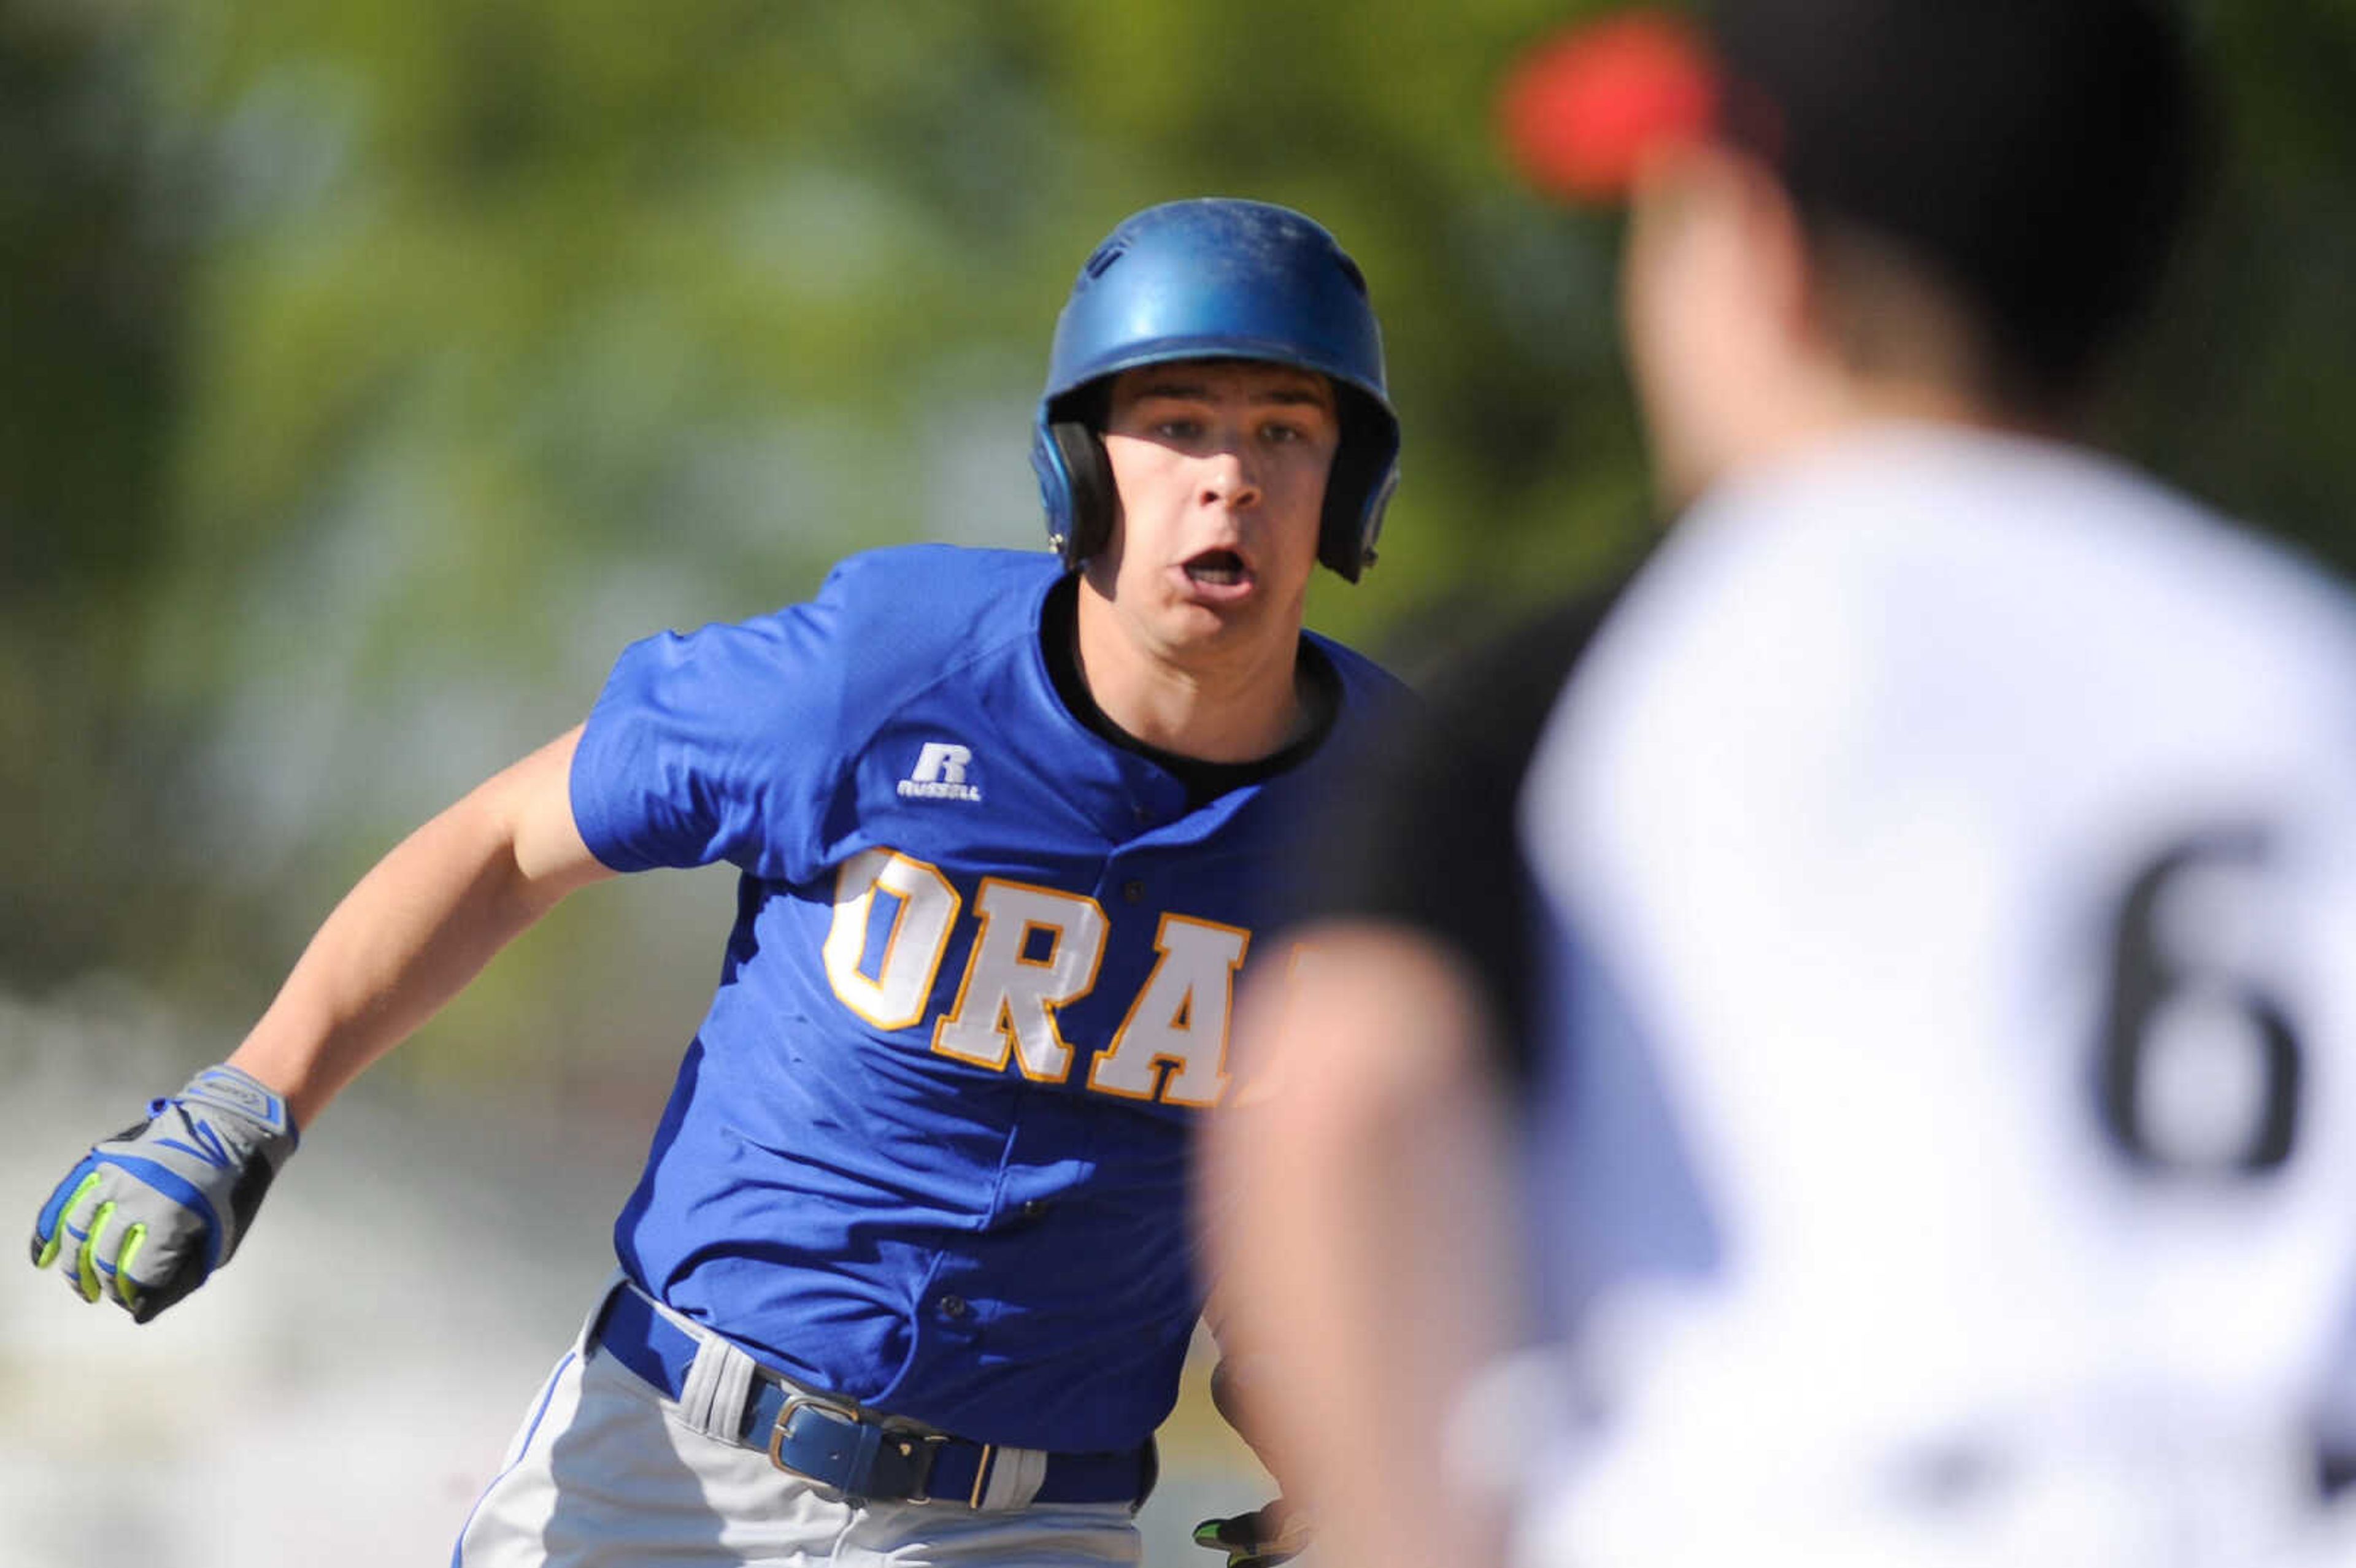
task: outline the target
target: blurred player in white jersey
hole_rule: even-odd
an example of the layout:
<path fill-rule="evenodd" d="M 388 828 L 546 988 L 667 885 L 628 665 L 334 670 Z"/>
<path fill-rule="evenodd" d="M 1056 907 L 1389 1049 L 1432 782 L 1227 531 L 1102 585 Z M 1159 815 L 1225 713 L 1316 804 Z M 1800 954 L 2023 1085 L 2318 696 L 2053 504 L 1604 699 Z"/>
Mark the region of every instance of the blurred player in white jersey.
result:
<path fill-rule="evenodd" d="M 1683 509 L 1664 543 L 1599 620 L 1558 622 L 1441 700 L 1330 859 L 1293 988 L 1258 998 L 1257 1036 L 1277 1053 L 1273 1093 L 1219 1136 L 1211 1207 L 1279 1458 L 1353 1568 L 1492 1558 L 1550 1564 L 2228 1568 L 2348 1560 L 2329 1539 L 2356 1242 L 2356 607 L 2311 568 L 2070 438 L 2106 353 L 2150 292 L 2193 181 L 2201 115 L 2182 42 L 2156 5 L 2127 0 L 1725 0 L 1706 36 L 1649 23 L 1622 80 L 1569 48 L 1516 111 L 1551 118 L 1560 167 L 1632 175 L 1624 323 L 1663 491 Z M 1552 699 L 1532 698 L 1533 645 L 1569 673 Z"/>

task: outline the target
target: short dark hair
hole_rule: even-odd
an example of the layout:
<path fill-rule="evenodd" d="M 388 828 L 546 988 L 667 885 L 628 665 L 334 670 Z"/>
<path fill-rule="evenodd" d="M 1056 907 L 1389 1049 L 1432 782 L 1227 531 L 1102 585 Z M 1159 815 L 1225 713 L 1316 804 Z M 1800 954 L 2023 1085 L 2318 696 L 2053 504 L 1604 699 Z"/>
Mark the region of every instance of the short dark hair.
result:
<path fill-rule="evenodd" d="M 2075 396 L 2154 293 L 2200 176 L 2205 114 L 2179 27 L 2158 0 L 1716 0 L 1711 23 L 1725 77 L 1719 133 L 1773 168 L 1813 234 L 1858 227 L 1890 240 L 1952 288 L 1979 323 L 2004 385 L 2053 400 Z"/>

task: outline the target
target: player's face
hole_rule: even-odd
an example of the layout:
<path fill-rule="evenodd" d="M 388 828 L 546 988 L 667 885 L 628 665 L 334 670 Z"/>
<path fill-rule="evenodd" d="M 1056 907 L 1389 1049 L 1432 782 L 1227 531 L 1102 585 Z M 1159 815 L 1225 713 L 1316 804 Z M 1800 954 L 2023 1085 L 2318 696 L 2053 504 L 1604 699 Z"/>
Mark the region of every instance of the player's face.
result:
<path fill-rule="evenodd" d="M 1326 482 L 1340 439 L 1334 392 L 1323 376 L 1283 367 L 1221 360 L 1180 362 L 1124 372 L 1112 386 L 1103 438 L 1121 505 L 1109 546 L 1087 564 L 1089 578 L 1137 635 L 1165 656 L 1253 635 L 1289 639 L 1297 635 L 1316 553 Z"/>

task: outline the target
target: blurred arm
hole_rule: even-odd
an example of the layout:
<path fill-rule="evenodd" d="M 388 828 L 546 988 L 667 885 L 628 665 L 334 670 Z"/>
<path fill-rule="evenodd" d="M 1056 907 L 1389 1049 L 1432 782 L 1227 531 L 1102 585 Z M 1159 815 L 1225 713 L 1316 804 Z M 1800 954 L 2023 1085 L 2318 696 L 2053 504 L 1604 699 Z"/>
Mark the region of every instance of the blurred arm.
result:
<path fill-rule="evenodd" d="M 318 930 L 268 1009 L 229 1061 L 285 1096 L 297 1125 L 306 1128 L 332 1097 L 456 995 L 505 944 L 533 923 L 568 892 L 614 873 L 593 858 L 573 821 L 569 785 L 570 765 L 581 732 L 578 726 L 475 789 L 397 846 L 354 887 Z"/>
<path fill-rule="evenodd" d="M 1230 1351 L 1249 1358 L 1256 1374 L 1240 1388 L 1252 1433 L 1289 1492 L 1318 1517 L 1321 1554 L 1354 1568 L 1426 1568 L 1435 1561 L 1478 1565 L 1498 1560 L 1504 1531 L 1496 1497 L 1451 1473 L 1441 1436 L 1472 1376 L 1515 1344 L 1519 1291 L 1506 1166 L 1512 1136 L 1492 1062 L 1493 1040 L 1482 992 L 1445 947 L 1393 926 L 1352 921 L 1307 932 L 1302 963 L 1249 992 L 1239 1023 L 1269 1076 L 1244 1104 L 1212 1117 L 1205 1145 L 1204 1206 Z"/>

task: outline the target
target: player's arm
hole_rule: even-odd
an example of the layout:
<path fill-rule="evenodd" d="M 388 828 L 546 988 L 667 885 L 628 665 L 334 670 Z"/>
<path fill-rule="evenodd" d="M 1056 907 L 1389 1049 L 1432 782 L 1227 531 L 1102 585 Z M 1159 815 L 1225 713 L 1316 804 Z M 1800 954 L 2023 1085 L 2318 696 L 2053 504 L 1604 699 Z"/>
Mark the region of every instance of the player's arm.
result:
<path fill-rule="evenodd" d="M 1368 760 L 1354 798 L 1336 805 L 1291 880 L 1308 924 L 1290 933 L 1305 953 L 1289 978 L 1248 987 L 1237 1054 L 1256 1083 L 1264 1070 L 1273 1096 L 1255 1110 L 1250 1087 L 1215 1122 L 1204 1205 L 1215 1252 L 1227 1258 L 1222 1342 L 1234 1366 L 1241 1428 L 1289 1491 L 1273 1523 L 1314 1520 L 1343 1537 L 1333 1562 L 1479 1561 L 1492 1534 L 1487 1501 L 1436 1495 L 1441 1429 L 1473 1373 L 1511 1345 L 1512 1254 L 1505 1241 L 1506 1095 L 1527 1068 L 1535 994 L 1525 959 L 1535 914 L 1514 825 L 1522 776 L 1566 675 L 1601 624 L 1614 595 L 1610 591 L 1552 606 L 1454 665 Z M 1264 1511 L 1207 1525 L 1215 1546 L 1269 1534 Z"/>
<path fill-rule="evenodd" d="M 204 1071 L 177 1095 L 150 1103 L 146 1120 L 94 1147 L 59 1186 L 37 1218 L 31 1253 L 37 1267 L 62 1260 L 70 1280 L 87 1300 L 108 1296 L 143 1322 L 191 1290 L 229 1257 L 298 1134 L 362 1070 L 412 1032 L 468 983 L 498 950 L 572 891 L 611 873 L 590 854 L 574 822 L 568 784 L 578 727 L 492 778 L 402 842 L 355 886 L 320 927 L 260 1021 L 225 1063 Z"/>
<path fill-rule="evenodd" d="M 1304 932 L 1310 953 L 1290 977 L 1248 991 L 1238 1029 L 1269 1072 L 1261 1097 L 1211 1118 L 1204 1165 L 1212 1258 L 1221 1278 L 1226 1346 L 1255 1370 L 1237 1390 L 1247 1424 L 1294 1503 L 1319 1521 L 1320 1552 L 1359 1568 L 1496 1561 L 1504 1534 L 1497 1498 L 1462 1472 L 1445 1435 L 1476 1376 L 1515 1345 L 1517 1285 L 1505 1160 L 1513 1136 L 1493 1064 L 1495 1046 L 1481 988 L 1441 944 L 1398 925 L 1341 923 Z"/>

